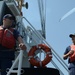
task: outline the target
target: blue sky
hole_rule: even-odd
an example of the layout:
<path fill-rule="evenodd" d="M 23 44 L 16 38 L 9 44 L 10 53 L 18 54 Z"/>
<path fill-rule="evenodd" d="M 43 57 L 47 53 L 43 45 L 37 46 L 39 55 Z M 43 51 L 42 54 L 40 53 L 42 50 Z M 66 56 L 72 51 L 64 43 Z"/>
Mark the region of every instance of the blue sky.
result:
<path fill-rule="evenodd" d="M 75 13 L 72 14 L 60 22 L 59 23 L 60 18 L 66 14 L 68 12 L 75 7 L 75 0 L 46 0 L 46 5 L 47 3 L 46 8 L 46 40 L 60 56 L 62 58 L 64 52 L 67 46 L 68 46 L 72 43 L 70 37 L 69 39 L 69 34 L 74 33 L 75 33 Z M 27 9 L 23 8 L 23 14 L 33 25 L 37 30 L 40 30 L 41 29 L 40 18 L 38 6 L 37 0 L 24 0 L 29 3 L 29 8 Z M 66 63 L 68 62 L 66 61 L 65 61 Z"/>

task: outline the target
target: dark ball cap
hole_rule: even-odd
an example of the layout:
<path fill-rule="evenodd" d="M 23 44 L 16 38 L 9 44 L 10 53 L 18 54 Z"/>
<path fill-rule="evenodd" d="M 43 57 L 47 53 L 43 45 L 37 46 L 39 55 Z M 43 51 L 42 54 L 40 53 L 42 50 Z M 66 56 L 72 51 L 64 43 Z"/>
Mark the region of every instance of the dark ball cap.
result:
<path fill-rule="evenodd" d="M 75 38 L 75 32 L 74 34 L 70 34 L 69 36 L 71 39 L 74 35 Z"/>
<path fill-rule="evenodd" d="M 7 19 L 14 20 L 13 16 L 11 14 L 7 14 L 5 15 L 4 15 L 3 19 Z"/>

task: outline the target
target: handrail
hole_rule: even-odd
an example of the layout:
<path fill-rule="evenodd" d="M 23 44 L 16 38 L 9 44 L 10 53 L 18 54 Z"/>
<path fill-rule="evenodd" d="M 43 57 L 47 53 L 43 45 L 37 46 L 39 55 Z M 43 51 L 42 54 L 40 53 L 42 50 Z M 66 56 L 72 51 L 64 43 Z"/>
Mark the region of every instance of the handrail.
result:
<path fill-rule="evenodd" d="M 53 52 L 52 52 L 54 56 L 60 63 L 65 69 L 68 73 L 68 66 L 62 59 L 55 51 L 47 42 L 42 36 L 33 26 L 25 17 L 22 17 L 22 21 L 24 18 L 32 28 L 31 29 L 40 40 L 51 48 Z M 64 65 L 65 65 L 65 66 L 64 67 Z"/>
<path fill-rule="evenodd" d="M 53 60 L 51 61 L 54 66 L 59 70 L 62 75 L 65 75 L 63 73 L 55 63 Z"/>

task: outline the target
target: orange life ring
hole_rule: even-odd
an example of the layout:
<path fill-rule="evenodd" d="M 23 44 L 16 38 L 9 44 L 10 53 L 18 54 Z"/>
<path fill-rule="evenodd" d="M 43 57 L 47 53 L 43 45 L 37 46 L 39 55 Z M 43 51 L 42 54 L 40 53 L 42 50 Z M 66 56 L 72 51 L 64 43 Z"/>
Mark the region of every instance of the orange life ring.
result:
<path fill-rule="evenodd" d="M 44 44 L 40 44 L 37 46 L 32 46 L 32 47 L 29 52 L 28 54 L 29 58 L 29 62 L 34 66 L 41 67 L 39 66 L 44 67 L 46 66 L 44 65 L 46 65 L 51 61 L 52 57 L 51 49 L 46 45 Z M 41 49 L 44 51 L 45 51 L 46 55 L 45 59 L 44 60 L 40 62 L 41 61 L 36 61 L 34 57 L 36 49 L 37 51 L 39 47 Z"/>

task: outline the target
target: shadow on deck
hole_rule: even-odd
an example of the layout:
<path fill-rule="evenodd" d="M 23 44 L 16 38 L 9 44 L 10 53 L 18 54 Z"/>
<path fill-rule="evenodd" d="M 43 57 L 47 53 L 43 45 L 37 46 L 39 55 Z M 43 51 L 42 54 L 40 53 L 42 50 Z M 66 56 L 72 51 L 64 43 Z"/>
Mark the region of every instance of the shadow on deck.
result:
<path fill-rule="evenodd" d="M 20 75 L 60 75 L 59 71 L 57 69 L 51 68 L 24 68 L 23 67 L 24 73 Z M 16 74 L 10 74 L 13 75 L 18 75 Z"/>

